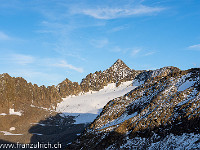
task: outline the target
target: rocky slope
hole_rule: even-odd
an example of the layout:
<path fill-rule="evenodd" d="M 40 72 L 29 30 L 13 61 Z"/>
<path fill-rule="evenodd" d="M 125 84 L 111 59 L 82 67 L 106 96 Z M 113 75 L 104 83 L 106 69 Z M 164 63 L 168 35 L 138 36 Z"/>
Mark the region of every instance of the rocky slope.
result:
<path fill-rule="evenodd" d="M 42 119 L 56 113 L 49 112 L 50 109 L 54 109 L 57 105 L 57 103 L 61 101 L 61 98 L 55 86 L 46 87 L 44 86 L 39 87 L 35 84 L 33 85 L 22 78 L 16 78 L 12 77 L 7 74 L 2 74 L 0 77 L 0 139 L 8 140 L 14 142 L 21 142 L 25 143 L 29 142 L 32 135 L 28 131 L 33 124 L 38 122 Z M 13 136 L 3 136 L 11 134 L 11 131 Z M 23 139 L 21 136 L 19 135 L 23 135 Z"/>
<path fill-rule="evenodd" d="M 200 147 L 200 95 L 200 69 L 191 69 L 186 71 L 182 71 L 177 68 L 171 67 L 167 67 L 152 71 L 147 71 L 138 75 L 133 82 L 133 84 L 140 82 L 143 83 L 135 89 L 121 97 L 116 98 L 110 101 L 104 108 L 99 116 L 90 125 L 75 142 L 68 146 L 68 149 L 199 149 Z"/>
<path fill-rule="evenodd" d="M 26 108 L 21 106 L 25 105 L 33 105 L 47 108 L 55 106 L 61 99 L 61 97 L 58 92 L 55 86 L 50 86 L 46 88 L 45 86 L 38 87 L 36 84 L 32 85 L 31 83 L 26 83 L 28 82 L 24 79 L 19 77 L 18 78 L 12 77 L 7 74 L 4 74 L 0 75 L 0 103 L 1 101 L 0 107 L 1 113 L 8 113 L 8 109 L 4 111 L 7 105 L 10 108 L 15 108 L 18 112 L 19 104 L 22 109 Z"/>

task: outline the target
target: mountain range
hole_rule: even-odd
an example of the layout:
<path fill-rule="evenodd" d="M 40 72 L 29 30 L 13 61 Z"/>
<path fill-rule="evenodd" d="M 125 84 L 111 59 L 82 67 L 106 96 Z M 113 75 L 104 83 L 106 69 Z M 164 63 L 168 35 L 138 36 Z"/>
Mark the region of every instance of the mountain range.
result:
<path fill-rule="evenodd" d="M 24 143 L 49 142 L 54 143 L 61 142 L 63 149 L 161 149 L 200 149 L 200 123 L 199 119 L 200 115 L 200 68 L 194 68 L 187 70 L 181 70 L 175 67 L 165 67 L 154 70 L 138 70 L 130 69 L 122 60 L 118 59 L 113 65 L 106 70 L 88 74 L 80 83 L 71 81 L 67 79 L 55 86 L 38 86 L 35 84 L 29 83 L 24 79 L 20 77 L 15 78 L 5 73 L 0 75 L 0 137 L 1 143 L 9 142 L 16 143 Z"/>

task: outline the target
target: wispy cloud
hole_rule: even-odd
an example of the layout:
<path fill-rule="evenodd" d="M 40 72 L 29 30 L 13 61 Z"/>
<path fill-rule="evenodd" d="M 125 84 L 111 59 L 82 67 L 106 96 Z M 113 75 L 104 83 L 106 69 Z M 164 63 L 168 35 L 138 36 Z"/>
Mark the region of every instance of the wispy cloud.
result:
<path fill-rule="evenodd" d="M 200 44 L 196 44 L 198 45 L 194 45 L 187 47 L 191 50 L 195 50 L 200 51 Z"/>
<path fill-rule="evenodd" d="M 58 83 L 64 79 L 66 77 L 61 74 L 57 72 L 50 73 L 40 70 L 29 68 L 22 68 L 18 69 L 19 68 L 15 69 L 11 70 L 13 71 L 9 71 L 9 74 L 12 76 L 21 77 L 25 78 L 28 82 L 32 82 L 34 84 L 38 84 L 39 86 L 43 85 L 48 86 L 54 85 Z"/>
<path fill-rule="evenodd" d="M 83 68 L 74 66 L 74 65 L 68 63 L 64 60 L 62 60 L 59 58 L 43 58 L 35 57 L 30 55 L 18 54 L 8 54 L 10 55 L 5 55 L 0 57 L 0 61 L 1 61 L 6 64 L 12 63 L 10 64 L 16 64 L 25 66 L 26 64 L 26 67 L 31 65 L 32 67 L 36 67 L 38 66 L 46 68 L 53 67 L 51 66 L 58 67 L 67 68 L 73 70 L 74 70 L 81 73 L 83 72 Z M 60 63 L 57 63 L 58 62 Z"/>
<path fill-rule="evenodd" d="M 80 68 L 67 63 L 65 60 L 61 60 L 59 63 L 55 64 L 53 64 L 53 66 L 65 68 L 70 68 L 68 69 L 74 70 L 78 72 L 83 73 L 83 68 Z"/>
<path fill-rule="evenodd" d="M 9 63 L 21 65 L 25 65 L 30 64 L 35 62 L 35 57 L 34 57 L 30 55 L 18 54 L 5 54 L 7 55 L 2 55 L 0 59 L 1 61 L 7 64 Z"/>
<path fill-rule="evenodd" d="M 20 54 L 13 54 L 12 56 L 11 54 L 11 59 L 16 63 L 23 65 L 29 64 L 34 62 L 35 60 L 35 58 L 33 56 Z"/>
<path fill-rule="evenodd" d="M 109 42 L 108 39 L 104 38 L 106 39 L 93 39 L 90 41 L 91 45 L 97 48 L 102 48 L 106 46 Z"/>
<path fill-rule="evenodd" d="M 11 40 L 12 38 L 6 34 L 4 32 L 0 31 L 0 40 Z"/>
<path fill-rule="evenodd" d="M 0 41 L 7 41 L 18 42 L 22 42 L 26 41 L 26 40 L 19 37 L 12 36 L 8 34 L 3 31 L 0 31 Z"/>
<path fill-rule="evenodd" d="M 114 7 L 116 8 L 110 7 L 92 8 L 88 8 L 77 11 L 76 13 L 78 13 L 90 16 L 97 19 L 106 19 L 106 20 L 119 18 L 133 16 L 144 15 L 148 15 L 160 12 L 166 9 L 162 7 L 151 7 L 143 5 L 140 4 L 140 5 L 133 7 L 135 8 L 125 7 L 126 8 L 120 7 Z"/>
<path fill-rule="evenodd" d="M 145 52 L 144 56 L 148 56 L 152 55 L 156 53 L 155 51 L 151 51 L 146 53 Z"/>
<path fill-rule="evenodd" d="M 137 57 L 135 56 L 140 57 L 145 57 L 149 56 L 154 55 L 157 51 L 146 50 L 145 48 L 141 47 L 126 48 L 122 48 L 118 46 L 116 46 L 110 49 L 111 53 L 112 52 L 123 54 L 128 55 L 132 57 Z"/>
<path fill-rule="evenodd" d="M 117 53 L 122 51 L 122 49 L 118 46 L 116 46 L 110 49 L 111 52 L 116 52 Z"/>
<path fill-rule="evenodd" d="M 130 55 L 132 56 L 136 56 L 141 50 L 142 49 L 134 49 L 132 50 Z"/>

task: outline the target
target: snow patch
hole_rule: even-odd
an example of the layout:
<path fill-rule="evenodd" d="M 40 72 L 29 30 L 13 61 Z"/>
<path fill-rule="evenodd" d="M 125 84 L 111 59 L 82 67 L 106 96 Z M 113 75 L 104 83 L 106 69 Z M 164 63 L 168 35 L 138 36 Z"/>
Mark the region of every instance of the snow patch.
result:
<path fill-rule="evenodd" d="M 29 123 L 32 124 L 37 125 L 46 126 L 46 124 L 38 123 Z"/>
<path fill-rule="evenodd" d="M 32 133 L 30 134 L 37 135 L 42 135 L 44 134 L 36 133 Z"/>
<path fill-rule="evenodd" d="M 123 96 L 125 94 L 137 87 L 132 85 L 132 81 L 127 81 L 129 82 L 122 82 L 120 86 L 116 87 L 116 84 L 114 83 L 109 84 L 99 91 L 91 91 L 82 95 L 64 98 L 62 102 L 58 104 L 56 110 L 59 113 L 63 113 L 64 115 L 62 116 L 76 116 L 75 121 L 76 119 L 76 124 L 92 122 L 100 113 L 103 107 L 111 100 L 117 97 Z"/>
<path fill-rule="evenodd" d="M 21 111 L 16 112 L 18 111 L 15 112 L 15 110 L 10 108 L 9 110 L 9 114 L 12 115 L 16 115 L 21 116 L 22 115 Z"/>
<path fill-rule="evenodd" d="M 187 81 L 182 84 L 182 85 L 178 87 L 178 92 L 183 91 L 194 85 L 195 82 L 196 84 L 196 81 L 191 81 L 187 80 Z"/>
<path fill-rule="evenodd" d="M 15 127 L 12 127 L 8 130 L 12 131 L 16 129 Z"/>
<path fill-rule="evenodd" d="M 10 132 L 4 131 L 0 131 L 1 132 L 5 135 L 24 135 L 22 134 L 14 134 Z"/>
<path fill-rule="evenodd" d="M 124 122 L 125 121 L 131 118 L 136 116 L 138 113 L 136 112 L 130 115 L 126 114 L 120 117 L 119 117 L 116 119 L 108 123 L 102 127 L 101 128 L 101 129 L 116 125 L 117 125 Z"/>
<path fill-rule="evenodd" d="M 5 113 L 1 113 L 0 115 L 4 116 L 8 114 Z"/>

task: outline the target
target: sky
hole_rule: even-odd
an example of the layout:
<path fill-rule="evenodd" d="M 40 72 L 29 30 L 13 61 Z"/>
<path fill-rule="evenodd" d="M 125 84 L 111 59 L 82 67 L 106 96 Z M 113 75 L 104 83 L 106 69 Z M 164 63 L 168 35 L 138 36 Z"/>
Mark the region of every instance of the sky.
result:
<path fill-rule="evenodd" d="M 117 59 L 121 59 L 131 68 L 137 70 L 148 70 L 157 69 L 167 66 L 174 66 L 184 70 L 192 68 L 200 67 L 200 0 L 94 0 L 0 0 L 0 74 L 7 73 L 14 77 L 22 77 L 34 84 L 49 86 L 50 85 L 56 85 L 67 78 L 74 82 L 80 82 L 87 74 L 106 69 L 110 67 Z"/>

